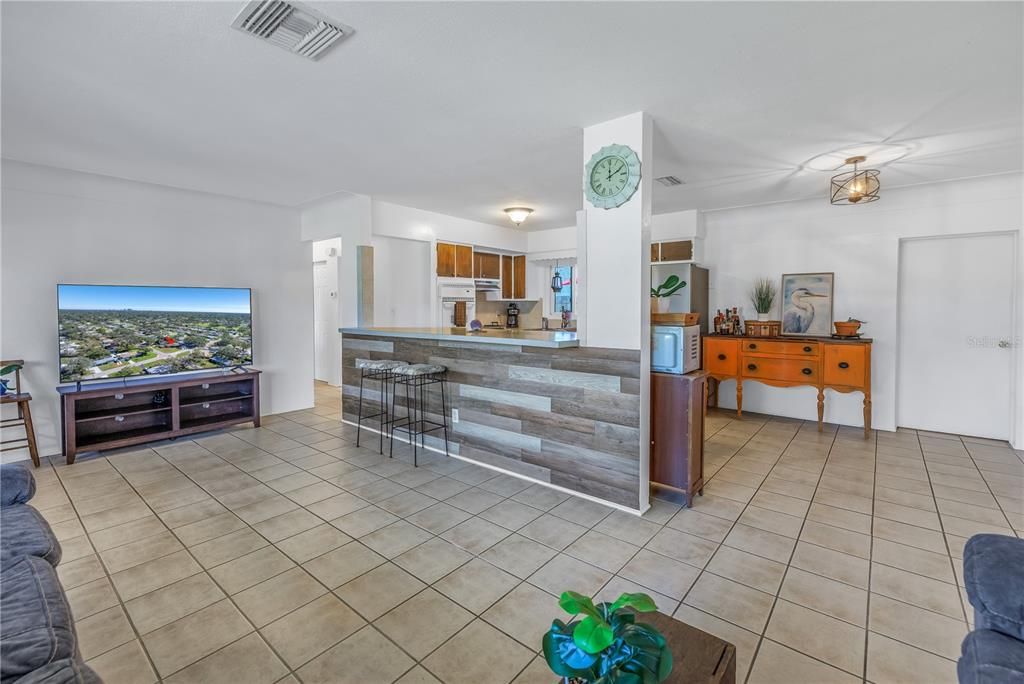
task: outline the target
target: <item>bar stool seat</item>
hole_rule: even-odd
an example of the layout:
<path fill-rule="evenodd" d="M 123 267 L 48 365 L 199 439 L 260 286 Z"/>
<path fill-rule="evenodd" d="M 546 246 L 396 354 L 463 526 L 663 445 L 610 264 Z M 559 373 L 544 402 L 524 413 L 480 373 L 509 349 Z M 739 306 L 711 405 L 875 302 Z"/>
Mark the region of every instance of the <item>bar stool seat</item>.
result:
<path fill-rule="evenodd" d="M 390 420 L 388 397 L 389 390 L 393 388 L 393 373 L 398 369 L 409 365 L 406 361 L 398 360 L 362 359 L 356 358 L 355 367 L 361 371 L 357 417 L 357 435 L 356 446 L 360 446 L 361 428 L 362 420 L 367 419 L 372 420 L 377 418 L 379 430 L 379 453 L 383 455 L 383 440 L 386 433 L 390 437 Z M 378 381 L 380 385 L 379 410 L 368 414 L 363 414 L 363 395 L 364 385 L 367 380 L 372 381 Z"/>
<path fill-rule="evenodd" d="M 393 457 L 394 443 L 393 434 L 395 430 L 405 431 L 413 448 L 413 459 L 414 467 L 418 465 L 418 445 L 425 448 L 424 435 L 436 431 L 443 431 L 444 437 L 445 455 L 448 455 L 448 432 L 447 369 L 444 365 L 419 363 L 406 365 L 390 370 L 394 383 L 392 400 L 390 430 L 392 434 L 389 454 Z M 441 421 L 431 420 L 426 417 L 428 406 L 428 389 L 434 385 L 439 385 L 441 402 Z M 401 418 L 397 417 L 395 405 L 400 387 L 404 387 L 406 415 Z"/>
<path fill-rule="evenodd" d="M 445 366 L 432 364 L 410 364 L 394 368 L 393 371 L 396 375 L 405 376 L 421 376 L 444 373 L 447 369 Z"/>
<path fill-rule="evenodd" d="M 370 370 L 391 370 L 400 366 L 404 366 L 408 365 L 406 361 L 386 360 L 356 359 L 356 367 L 361 369 Z"/>

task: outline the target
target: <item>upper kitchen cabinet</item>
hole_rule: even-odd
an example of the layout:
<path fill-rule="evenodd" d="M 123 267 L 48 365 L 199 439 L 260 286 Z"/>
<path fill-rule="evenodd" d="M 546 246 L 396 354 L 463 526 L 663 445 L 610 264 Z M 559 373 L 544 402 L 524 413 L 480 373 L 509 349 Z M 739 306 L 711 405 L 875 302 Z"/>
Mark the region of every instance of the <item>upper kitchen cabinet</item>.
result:
<path fill-rule="evenodd" d="M 473 278 L 473 250 L 471 246 L 465 245 L 456 245 L 455 268 L 455 277 Z"/>
<path fill-rule="evenodd" d="M 474 277 L 480 279 L 500 279 L 501 275 L 501 257 L 497 254 L 481 252 L 474 252 Z"/>
<path fill-rule="evenodd" d="M 677 240 L 651 243 L 651 263 L 664 262 L 689 261 L 694 258 L 693 251 L 693 241 L 689 240 Z"/>
<path fill-rule="evenodd" d="M 526 300 L 526 259 L 525 255 L 512 256 L 503 254 L 500 258 L 501 264 L 501 300 Z"/>
<path fill-rule="evenodd" d="M 471 246 L 437 242 L 437 261 L 436 274 L 440 277 L 458 277 L 473 278 L 473 250 Z"/>
<path fill-rule="evenodd" d="M 526 299 L 526 257 L 523 255 L 513 257 L 513 299 Z"/>

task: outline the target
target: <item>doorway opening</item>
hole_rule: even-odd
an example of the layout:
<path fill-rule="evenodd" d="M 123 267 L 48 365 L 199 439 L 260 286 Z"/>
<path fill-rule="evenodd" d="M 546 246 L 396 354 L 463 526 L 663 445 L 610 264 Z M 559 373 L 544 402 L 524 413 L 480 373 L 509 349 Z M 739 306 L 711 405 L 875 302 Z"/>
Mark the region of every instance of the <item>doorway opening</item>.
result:
<path fill-rule="evenodd" d="M 340 273 L 341 237 L 313 242 L 313 261 L 312 265 L 314 320 L 314 378 L 333 386 L 341 386 L 341 354 L 339 329 L 341 300 L 340 293 Z"/>

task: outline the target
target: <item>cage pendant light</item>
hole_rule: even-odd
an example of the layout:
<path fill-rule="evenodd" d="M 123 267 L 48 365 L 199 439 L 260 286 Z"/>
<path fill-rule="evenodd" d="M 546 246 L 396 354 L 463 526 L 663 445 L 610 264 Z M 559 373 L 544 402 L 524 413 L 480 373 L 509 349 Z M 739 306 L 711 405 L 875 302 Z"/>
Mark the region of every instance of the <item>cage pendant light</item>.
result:
<path fill-rule="evenodd" d="M 556 261 L 554 272 L 552 276 L 551 284 L 551 288 L 554 293 L 559 293 L 562 289 L 562 280 L 558 272 L 558 261 Z"/>
<path fill-rule="evenodd" d="M 831 204 L 862 204 L 876 201 L 881 198 L 879 194 L 880 188 L 879 171 L 874 169 L 858 169 L 858 165 L 867 159 L 863 156 L 856 156 L 845 159 L 845 164 L 853 166 L 853 170 L 832 177 L 830 190 Z"/>

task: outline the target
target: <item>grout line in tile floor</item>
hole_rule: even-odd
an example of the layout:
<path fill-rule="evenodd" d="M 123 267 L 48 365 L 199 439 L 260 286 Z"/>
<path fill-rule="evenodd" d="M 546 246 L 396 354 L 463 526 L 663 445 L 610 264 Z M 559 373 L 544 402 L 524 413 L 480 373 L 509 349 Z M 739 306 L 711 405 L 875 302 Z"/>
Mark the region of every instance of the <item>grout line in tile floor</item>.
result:
<path fill-rule="evenodd" d="M 929 489 L 933 499 L 936 503 L 936 511 L 938 522 L 947 554 L 949 557 L 951 569 L 954 579 L 956 578 L 956 564 L 953 558 L 949 544 L 949 540 L 945 530 L 945 525 L 942 518 L 942 513 L 939 509 L 932 480 L 931 471 L 927 460 L 924 455 L 924 449 L 921 441 L 920 434 L 917 434 L 917 441 L 922 454 L 922 461 L 925 467 L 925 474 L 927 478 Z M 961 598 L 961 608 L 965 623 L 968 621 L 967 611 L 963 604 L 963 600 Z"/>
<path fill-rule="evenodd" d="M 388 508 L 380 505 L 388 501 L 397 504 L 398 500 L 415 494 L 431 501 L 428 507 L 436 507 L 438 501 L 447 502 L 467 491 L 475 491 L 484 497 L 487 505 L 477 512 L 464 511 L 466 517 L 452 525 L 450 520 L 445 522 L 448 527 L 437 532 L 423 528 L 427 537 L 407 546 L 405 543 L 397 547 L 403 549 L 397 553 L 382 550 L 383 563 L 348 579 L 332 590 L 327 582 L 314 574 L 306 566 L 314 560 L 328 556 L 331 553 L 356 541 L 360 547 L 377 553 L 364 539 L 376 531 L 349 534 L 334 524 L 340 517 L 328 519 L 309 511 L 307 507 L 315 505 L 316 501 L 303 503 L 291 496 L 299 497 L 296 493 L 314 484 L 306 485 L 280 492 L 269 485 L 274 479 L 265 481 L 254 475 L 264 468 L 279 467 L 287 463 L 298 470 L 294 474 L 305 473 L 305 477 L 312 476 L 311 482 L 320 485 L 325 483 L 338 488 L 338 493 L 332 493 L 330 497 L 337 496 L 338 493 L 346 493 L 358 498 L 350 491 L 366 485 L 352 485 L 350 488 L 330 480 L 313 471 L 320 467 L 318 459 L 307 461 L 309 465 L 294 465 L 293 462 L 319 455 L 332 459 L 325 464 L 346 463 L 346 459 L 356 459 L 358 462 L 348 464 L 353 466 L 353 471 L 383 475 L 374 481 L 393 482 L 392 477 L 400 477 L 406 471 L 396 472 L 376 455 L 375 444 L 358 450 L 350 445 L 354 441 L 354 430 L 339 424 L 340 398 L 334 390 L 317 390 L 317 406 L 312 411 L 300 411 L 282 416 L 274 416 L 265 421 L 264 428 L 257 432 L 248 427 L 171 445 L 156 445 L 156 450 L 142 449 L 137 451 L 115 452 L 97 458 L 83 460 L 80 465 L 106 461 L 113 473 L 116 473 L 119 482 L 128 485 L 135 502 L 115 505 L 114 510 L 120 507 L 144 503 L 147 514 L 159 523 L 161 533 L 168 531 L 181 549 L 151 558 L 148 556 L 121 571 L 186 550 L 187 555 L 223 596 L 191 612 L 147 632 L 147 635 L 189 617 L 228 598 L 233 608 L 243 619 L 251 631 L 178 668 L 175 673 L 166 673 L 165 678 L 204 662 L 254 634 L 285 670 L 285 678 L 294 677 L 302 682 L 303 675 L 296 672 L 332 654 L 344 643 L 364 631 L 368 625 L 379 638 L 408 654 L 412 664 L 405 671 L 394 676 L 416 675 L 420 667 L 444 680 L 443 671 L 434 668 L 434 664 L 444 665 L 441 654 L 449 645 L 457 649 L 459 640 L 480 622 L 497 630 L 507 642 L 515 645 L 516 648 L 523 648 L 513 634 L 516 625 L 507 626 L 493 616 L 483 617 L 496 609 L 513 592 L 521 591 L 523 587 L 531 587 L 529 590 L 547 592 L 554 589 L 544 589 L 542 584 L 549 587 L 554 584 L 542 571 L 552 569 L 554 562 L 564 558 L 563 565 L 567 563 L 573 568 L 578 568 L 595 576 L 601 592 L 615 583 L 620 587 L 633 587 L 625 590 L 653 591 L 619 573 L 627 573 L 627 568 L 643 552 L 660 559 L 659 563 L 684 563 L 678 567 L 697 570 L 679 598 L 670 599 L 670 604 L 665 605 L 665 613 L 678 613 L 685 604 L 687 609 L 708 616 L 709 619 L 721 621 L 722 624 L 729 624 L 728 620 L 703 609 L 684 603 L 704 574 L 718 577 L 716 570 L 710 568 L 717 554 L 725 548 L 736 548 L 725 543 L 728 537 L 740 522 L 740 519 L 748 510 L 760 510 L 759 503 L 754 501 L 760 491 L 771 493 L 771 489 L 763 489 L 770 477 L 794 486 L 794 481 L 787 479 L 783 470 L 776 474 L 777 466 L 791 469 L 789 476 L 806 473 L 812 465 L 817 474 L 810 500 L 805 501 L 800 497 L 772 494 L 806 504 L 794 539 L 790 530 L 781 536 L 793 542 L 786 563 L 783 564 L 783 571 L 771 598 L 770 610 L 756 635 L 741 625 L 734 626 L 756 638 L 756 651 L 750 654 L 749 662 L 739 680 L 753 684 L 756 664 L 761 652 L 761 645 L 767 641 L 767 630 L 780 598 L 797 550 L 801 544 L 817 545 L 801 540 L 807 520 L 813 515 L 811 507 L 817 504 L 820 491 L 832 491 L 822 489 L 823 477 L 829 472 L 829 465 L 845 468 L 849 468 L 850 464 L 844 460 L 847 455 L 846 446 L 861 446 L 864 442 L 854 441 L 852 433 L 860 431 L 828 426 L 832 435 L 827 447 L 821 446 L 821 440 L 817 436 L 815 424 L 763 416 L 745 416 L 741 421 L 721 412 L 709 413 L 707 441 L 709 444 L 707 485 L 709 490 L 707 500 L 697 499 L 693 510 L 704 515 L 710 515 L 721 522 L 728 523 L 728 531 L 716 538 L 702 537 L 699 531 L 693 539 L 708 542 L 714 546 L 703 561 L 695 558 L 684 560 L 681 557 L 674 560 L 648 547 L 665 531 L 694 535 L 692 528 L 681 524 L 678 529 L 672 525 L 677 518 L 684 523 L 689 512 L 659 501 L 645 518 L 656 531 L 651 533 L 649 527 L 644 527 L 642 533 L 635 529 L 625 534 L 622 527 L 614 530 L 610 527 L 599 529 L 606 521 L 625 514 L 613 513 L 609 508 L 594 511 L 594 504 L 557 496 L 558 503 L 549 503 L 524 495 L 536 486 L 529 483 L 517 490 L 502 489 L 506 483 L 495 484 L 494 488 L 502 491 L 490 491 L 480 486 L 506 477 L 489 470 L 489 476 L 471 476 L 473 467 L 463 463 L 456 469 L 439 462 L 423 463 L 421 469 L 437 469 L 430 472 L 439 478 L 458 479 L 448 477 L 465 469 L 465 477 L 474 483 L 458 481 L 466 486 L 456 494 L 446 494 L 435 502 L 435 496 L 424 496 L 417 488 L 430 484 L 425 481 L 408 488 L 404 484 L 398 493 L 364 502 L 366 505 L 353 512 L 360 510 L 386 511 L 394 517 L 377 530 L 398 528 L 401 523 L 416 523 L 407 519 L 424 509 L 399 514 L 390 512 Z M 433 591 L 440 591 L 440 595 L 458 607 L 459 601 L 438 589 L 438 584 L 467 568 L 467 564 L 479 561 L 503 575 L 507 572 L 501 562 L 493 562 L 492 557 L 483 555 L 514 537 L 543 549 L 552 555 L 545 557 L 549 559 L 527 572 L 521 568 L 519 574 L 508 574 L 508 588 L 494 596 L 488 596 L 486 608 L 479 610 L 464 605 L 460 610 L 468 610 L 469 621 L 463 624 L 419 658 L 402 645 L 398 639 L 387 633 L 377 623 L 425 592 L 428 587 Z M 304 511 L 318 521 L 315 525 L 297 532 L 292 531 L 284 538 L 271 542 L 269 537 L 262 539 L 265 545 L 285 554 L 290 567 L 282 570 L 271 569 L 273 573 L 251 586 L 229 593 L 227 587 L 213 577 L 212 570 L 256 551 L 248 551 L 206 568 L 191 549 L 204 542 L 224 539 L 245 530 L 264 537 L 253 527 L 264 520 L 250 523 L 235 512 L 251 504 L 238 502 L 240 499 L 231 499 L 236 502 L 229 506 L 220 502 L 220 498 L 237 493 L 235 489 L 224 490 L 222 482 L 226 478 L 238 477 L 247 486 L 259 491 L 259 487 L 267 487 L 268 495 L 256 500 L 251 505 L 281 500 L 296 507 L 266 519 L 274 519 L 295 511 Z M 572 532 L 566 534 L 573 536 L 562 548 L 548 547 L 523 531 L 534 522 L 521 523 L 504 520 L 498 541 L 490 541 L 479 550 L 467 550 L 469 560 L 459 559 L 444 575 L 428 581 L 425 575 L 422 579 L 419 574 L 423 569 L 401 564 L 397 559 L 427 543 L 448 542 L 451 540 L 441 536 L 469 521 L 485 521 L 494 524 L 482 516 L 496 506 L 511 502 L 528 509 L 527 516 L 534 515 L 533 522 L 544 516 L 554 516 L 580 527 L 569 528 Z M 278 649 L 276 643 L 264 635 L 265 629 L 328 595 L 366 621 L 350 633 L 344 633 L 338 641 L 332 641 L 330 645 L 317 644 L 318 650 L 312 656 L 305 656 L 308 659 L 290 663 L 284 659 L 284 653 Z M 197 503 L 189 503 L 157 513 L 150 504 L 149 499 L 164 494 L 162 489 L 148 485 L 157 482 L 169 482 L 166 478 L 184 477 L 190 487 L 203 494 L 202 500 L 216 502 L 221 511 L 217 515 L 229 513 L 241 527 L 209 539 L 195 542 L 190 547 L 176 530 L 184 524 L 171 528 L 164 518 L 170 511 L 185 511 Z M 305 575 L 314 581 L 324 593 L 312 599 L 299 598 L 301 605 L 290 605 L 284 614 L 275 617 L 266 625 L 256 628 L 257 620 L 246 614 L 234 597 L 243 592 L 262 585 L 300 567 Z M 377 569 L 393 566 L 403 574 L 415 578 L 417 585 L 424 584 L 398 603 L 390 606 L 384 614 L 369 620 L 370 615 L 345 602 L 339 593 L 347 586 Z M 333 530 L 340 530 L 348 540 L 312 558 L 304 558 L 301 563 L 295 551 L 284 552 L 281 544 L 297 536 L 330 525 Z M 101 566 L 104 580 L 114 590 L 119 609 L 131 625 L 134 641 L 139 645 L 153 670 L 159 676 L 156 665 L 139 631 L 139 627 L 128 612 L 121 591 L 116 588 L 108 563 L 92 544 L 92 535 L 133 521 L 122 520 L 112 525 L 88 532 L 82 523 L 77 522 L 92 554 Z M 87 477 L 94 470 L 98 473 L 107 472 L 98 468 L 69 470 L 62 466 L 47 469 L 60 482 L 65 501 L 69 503 L 77 521 L 82 517 L 77 503 L 93 502 L 97 496 L 84 480 L 72 487 L 66 485 L 64 478 L 71 477 L 74 480 L 83 475 Z M 871 472 L 870 525 L 868 561 L 868 586 L 866 590 L 865 620 L 871 616 L 871 577 L 876 561 L 874 560 L 874 535 L 876 488 L 879 485 L 879 458 L 877 458 L 882 440 L 879 439 L 879 433 L 873 433 L 873 448 L 871 450 L 873 461 Z M 617 563 L 617 570 L 605 570 L 594 566 L 586 558 L 594 557 L 587 549 L 600 549 L 601 540 L 621 545 L 628 539 L 635 547 L 609 565 Z M 526 644 L 530 656 L 509 670 L 509 676 L 517 676 L 517 683 L 541 681 L 545 679 L 539 675 L 536 654 L 539 652 L 539 643 Z M 925 445 L 916 432 L 913 433 L 916 455 L 914 460 L 922 465 L 925 477 L 928 478 L 931 502 L 935 506 L 935 514 L 940 517 L 945 514 L 938 512 L 937 497 L 931 484 L 930 468 L 926 458 Z M 976 463 L 966 441 L 953 438 L 967 454 L 993 499 L 996 497 L 982 471 Z M 862 682 L 868 675 L 868 658 L 871 650 L 868 636 L 871 632 L 869 623 L 864 624 L 864 669 L 859 678 Z M 150 478 L 141 474 L 151 469 L 127 467 L 144 459 L 151 459 L 156 468 L 152 469 L 156 477 Z M 279 456 L 287 453 L 283 439 L 287 443 L 287 448 L 297 451 L 300 447 L 309 451 L 309 455 L 288 460 Z M 272 459 L 278 462 L 269 466 L 251 467 L 254 463 L 248 455 L 236 456 L 236 454 L 251 451 L 255 459 Z M 836 665 L 801 652 L 801 645 L 785 646 L 811 661 L 836 667 Z M 758 478 L 756 487 L 730 482 L 725 476 L 738 470 L 739 477 L 732 478 L 749 483 Z M 200 573 L 193 574 L 149 591 L 142 597 L 175 585 Z M 716 483 L 725 488 L 725 494 L 745 498 L 745 502 L 715 494 Z M 844 580 L 801 569 L 801 572 L 843 583 L 844 586 L 857 586 L 848 584 Z M 943 533 L 946 556 L 954 567 L 956 562 L 951 556 L 950 539 Z M 806 605 L 798 597 L 795 604 L 837 620 L 842 619 Z M 104 552 L 153 537 L 151 535 L 103 549 Z M 960 601 L 960 610 L 963 611 L 962 593 L 955 574 L 952 580 Z M 557 598 L 551 597 L 551 617 L 557 617 Z M 904 644 L 909 653 L 927 654 L 911 644 Z M 863 467 L 863 449 L 852 449 L 854 458 L 860 460 Z M 110 647 L 103 655 L 131 644 L 131 641 Z M 908 438 L 894 437 L 886 440 L 888 447 Z M 191 450 L 201 455 L 201 467 L 197 467 L 196 457 L 188 455 Z M 723 575 L 729 581 L 747 587 L 743 579 L 732 579 Z M 731 502 L 722 510 L 715 508 L 714 499 L 722 504 Z M 928 578 L 926 575 L 898 569 L 918 578 Z M 757 532 L 767 532 L 769 526 L 751 528 Z M 835 506 L 838 502 L 831 498 L 822 505 Z M 44 514 L 62 505 L 60 502 L 44 510 Z M 213 481 L 206 474 L 215 470 L 217 477 Z M 742 552 L 759 558 L 765 557 L 743 549 Z M 780 442 L 779 433 L 787 433 L 785 443 Z M 735 470 L 720 473 L 727 466 L 735 466 Z M 916 604 L 907 604 L 921 610 L 932 611 Z M 1000 505 L 1000 511 L 1006 521 L 1011 522 Z M 815 454 L 812 462 L 807 460 L 809 452 Z M 142 495 L 140 488 L 149 492 L 149 498 Z M 1005 445 L 981 445 L 1006 449 Z M 750 587 L 751 590 L 765 592 L 764 588 Z M 850 511 L 839 504 L 835 510 Z M 764 459 L 766 455 L 772 456 L 770 465 Z M 560 579 L 555 580 L 560 588 L 565 582 Z M 166 467 L 170 474 L 158 475 Z M 403 455 L 396 455 L 395 461 L 401 461 Z M 96 487 L 102 487 L 110 483 L 100 482 Z M 775 514 L 791 515 L 772 509 Z M 379 474 L 372 470 L 384 466 Z M 907 523 L 911 533 L 916 527 Z M 173 451 L 165 457 L 161 451 Z M 206 488 L 212 486 L 218 495 Z M 934 615 L 950 617 L 942 612 Z M 904 643 L 886 635 L 887 639 Z M 563 504 L 575 502 L 563 509 Z M 816 522 L 818 525 L 830 525 L 824 522 Z M 641 539 L 636 534 L 649 535 Z M 903 605 L 903 600 L 891 599 Z M 615 533 L 608 537 L 606 530 Z M 667 547 L 659 546 L 660 550 L 668 550 Z M 229 449 L 224 440 L 231 442 Z M 426 662 L 429 659 L 433 662 L 429 666 Z M 836 555 L 843 552 L 832 550 Z M 920 528 L 925 533 L 929 528 Z M 443 462 L 444 456 L 436 460 Z M 749 519 L 742 522 L 747 526 Z M 238 442 L 231 442 L 233 436 Z M 469 506 L 461 500 L 458 503 Z M 516 497 L 525 498 L 520 502 Z M 189 491 L 173 489 L 169 491 Z M 292 475 L 276 478 L 278 480 Z M 179 455 L 183 447 L 185 452 Z M 557 544 L 566 540 L 560 539 Z"/>

